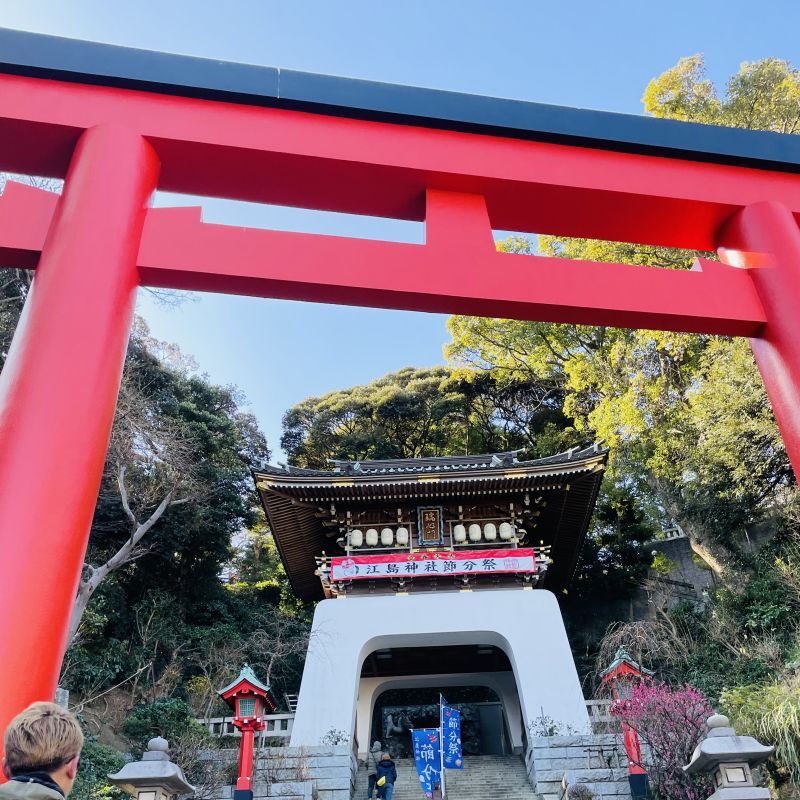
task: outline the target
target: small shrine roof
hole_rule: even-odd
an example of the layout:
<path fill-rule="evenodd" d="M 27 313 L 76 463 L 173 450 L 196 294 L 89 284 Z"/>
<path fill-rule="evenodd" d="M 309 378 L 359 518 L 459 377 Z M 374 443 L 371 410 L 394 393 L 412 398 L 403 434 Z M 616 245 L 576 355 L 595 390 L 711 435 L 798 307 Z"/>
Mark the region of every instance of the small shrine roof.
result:
<path fill-rule="evenodd" d="M 634 671 L 640 672 L 646 676 L 652 676 L 654 672 L 644 667 L 637 662 L 624 647 L 619 647 L 616 652 L 613 660 L 609 666 L 601 673 L 601 678 L 609 677 L 624 665 L 626 665 Z"/>
<path fill-rule="evenodd" d="M 256 676 L 252 668 L 246 663 L 242 668 L 238 677 L 226 686 L 219 690 L 218 693 L 221 697 L 233 689 L 239 684 L 246 681 L 256 688 L 267 694 L 271 694 L 271 688 L 259 680 Z"/>
<path fill-rule="evenodd" d="M 384 507 L 391 508 L 440 504 L 495 504 L 512 500 L 520 502 L 526 493 L 544 499 L 536 537 L 553 547 L 546 582 L 547 589 L 564 588 L 574 572 L 607 461 L 608 451 L 596 443 L 539 459 L 519 460 L 520 450 L 473 455 L 381 460 L 333 461 L 330 470 L 308 469 L 289 466 L 268 466 L 253 472 L 278 550 L 294 593 L 305 600 L 322 597 L 321 585 L 315 573 L 318 555 L 336 556 L 344 553 L 335 540 L 340 534 L 326 522 L 331 506 L 350 509 Z"/>

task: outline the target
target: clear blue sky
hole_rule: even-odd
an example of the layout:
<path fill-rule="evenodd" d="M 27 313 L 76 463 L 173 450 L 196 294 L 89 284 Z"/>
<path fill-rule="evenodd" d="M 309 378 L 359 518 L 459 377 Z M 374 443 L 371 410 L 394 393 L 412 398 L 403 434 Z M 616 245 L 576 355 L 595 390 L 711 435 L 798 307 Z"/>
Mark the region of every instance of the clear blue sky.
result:
<path fill-rule="evenodd" d="M 720 84 L 744 62 L 774 55 L 800 65 L 800 4 L 795 0 L 772 0 L 762 3 L 738 0 L 607 0 L 601 3 L 584 0 L 309 0 L 135 0 L 0 0 L 0 26 L 166 51 L 354 77 L 639 114 L 645 83 L 685 55 L 704 52 L 711 78 Z M 367 381 L 403 366 L 441 363 L 446 333 L 442 316 L 216 296 L 197 295 L 176 310 L 164 310 L 143 295 L 139 308 L 157 338 L 177 342 L 215 382 L 236 384 L 242 389 L 277 455 L 281 415 L 287 407 L 308 396 Z M 421 232 L 415 225 L 211 201 L 205 203 L 204 217 L 210 221 L 416 240 Z M 186 198 L 158 197 L 159 204 L 196 202 Z"/>

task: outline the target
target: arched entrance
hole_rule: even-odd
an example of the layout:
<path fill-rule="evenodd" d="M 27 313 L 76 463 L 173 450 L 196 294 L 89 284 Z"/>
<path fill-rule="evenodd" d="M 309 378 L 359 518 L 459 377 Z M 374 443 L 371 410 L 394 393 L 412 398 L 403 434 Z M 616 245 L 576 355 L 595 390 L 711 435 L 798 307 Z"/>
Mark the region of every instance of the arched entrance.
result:
<path fill-rule="evenodd" d="M 360 681 L 356 728 L 359 743 L 366 742 L 371 746 L 376 742 L 394 755 L 403 758 L 410 756 L 410 729 L 425 727 L 438 727 L 438 721 L 440 695 L 461 711 L 463 751 L 466 758 L 472 755 L 504 755 L 521 752 L 523 743 L 520 705 L 513 674 L 509 669 L 502 672 L 459 672 L 399 677 L 395 676 L 362 677 Z M 427 655 L 434 661 L 436 648 L 422 648 L 419 652 L 421 659 Z M 463 667 L 469 669 L 468 653 Z M 477 648 L 464 648 L 474 652 Z M 501 651 L 496 651 L 506 660 Z"/>

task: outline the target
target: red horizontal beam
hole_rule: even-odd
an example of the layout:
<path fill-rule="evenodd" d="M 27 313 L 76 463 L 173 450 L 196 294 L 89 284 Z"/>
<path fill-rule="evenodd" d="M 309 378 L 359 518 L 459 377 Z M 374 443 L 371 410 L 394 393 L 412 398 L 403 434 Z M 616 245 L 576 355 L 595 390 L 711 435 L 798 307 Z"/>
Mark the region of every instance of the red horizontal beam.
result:
<path fill-rule="evenodd" d="M 430 188 L 484 196 L 493 228 L 713 250 L 717 230 L 736 211 L 767 196 L 800 216 L 800 176 L 783 173 L 389 123 L 362 120 L 14 76 L 0 74 L 0 170 L 62 177 L 80 131 L 101 122 L 117 122 L 147 136 L 162 161 L 160 189 L 186 193 L 416 220 L 424 218 L 425 192 Z"/>
<path fill-rule="evenodd" d="M 748 271 L 702 259 L 689 271 L 497 253 L 482 197 L 432 190 L 427 197 L 426 244 L 420 245 L 254 229 L 202 223 L 200 208 L 154 209 L 148 214 L 138 261 L 142 284 L 166 288 L 434 312 L 735 335 L 757 335 L 766 320 Z M 0 256 L 4 265 L 34 265 L 55 205 L 55 195 L 10 182 L 0 202 Z"/>
<path fill-rule="evenodd" d="M 37 263 L 59 198 L 56 194 L 24 184 L 9 180 L 0 199 L 0 267 L 36 268 Z"/>

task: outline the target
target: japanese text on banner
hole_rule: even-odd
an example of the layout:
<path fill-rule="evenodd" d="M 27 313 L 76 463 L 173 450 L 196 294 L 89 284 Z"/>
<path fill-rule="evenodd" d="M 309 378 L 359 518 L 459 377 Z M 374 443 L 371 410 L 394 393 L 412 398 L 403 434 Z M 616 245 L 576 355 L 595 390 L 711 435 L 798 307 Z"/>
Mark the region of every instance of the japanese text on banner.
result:
<path fill-rule="evenodd" d="M 518 548 L 511 550 L 495 550 L 424 553 L 382 555 L 353 555 L 345 557 L 335 557 L 331 559 L 331 578 L 335 581 L 406 577 L 417 577 L 472 574 L 530 573 L 536 571 L 536 557 L 532 548 Z"/>
<path fill-rule="evenodd" d="M 441 781 L 441 758 L 439 744 L 439 729 L 435 728 L 412 730 L 412 738 L 415 763 L 419 777 L 422 790 L 427 798 L 432 798 L 434 786 Z"/>
<path fill-rule="evenodd" d="M 463 761 L 461 737 L 461 730 L 460 711 L 452 706 L 444 705 L 442 713 L 442 745 L 444 753 L 444 767 L 448 769 L 463 769 Z"/>

